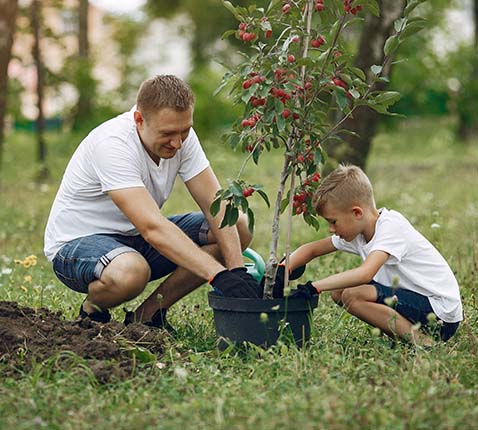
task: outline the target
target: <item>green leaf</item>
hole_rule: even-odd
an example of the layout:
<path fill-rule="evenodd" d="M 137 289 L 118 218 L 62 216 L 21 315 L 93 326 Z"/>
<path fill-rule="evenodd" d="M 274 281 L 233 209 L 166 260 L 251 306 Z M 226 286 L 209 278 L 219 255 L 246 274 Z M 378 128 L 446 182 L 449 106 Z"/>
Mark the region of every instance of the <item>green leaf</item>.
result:
<path fill-rule="evenodd" d="M 223 1 L 224 6 L 240 21 L 243 19 L 241 17 L 234 6 L 228 1 Z"/>
<path fill-rule="evenodd" d="M 338 105 L 340 110 L 343 111 L 348 105 L 348 101 L 345 92 L 346 91 L 342 88 L 334 88 L 334 94 Z"/>
<path fill-rule="evenodd" d="M 241 199 L 237 198 L 240 200 L 239 204 L 243 213 L 247 213 L 248 209 L 249 211 L 249 206 L 248 202 L 246 198 L 242 197 Z"/>
<path fill-rule="evenodd" d="M 223 228 L 229 225 L 229 219 L 231 212 L 231 211 L 233 208 L 233 206 L 232 205 L 228 203 L 226 207 L 225 213 L 221 223 L 220 228 Z"/>
<path fill-rule="evenodd" d="M 313 216 L 309 214 L 304 214 L 303 218 L 306 223 L 311 226 L 316 230 L 319 230 L 320 226 L 320 224 L 316 217 Z"/>
<path fill-rule="evenodd" d="M 236 30 L 235 29 L 231 29 L 226 31 L 222 34 L 221 39 L 223 39 L 223 40 L 228 38 L 232 35 L 236 33 Z"/>
<path fill-rule="evenodd" d="M 130 353 L 137 358 L 140 362 L 145 363 L 150 363 L 156 361 L 157 359 L 156 355 L 147 349 L 139 346 L 135 346 L 134 348 L 129 349 Z"/>
<path fill-rule="evenodd" d="M 376 76 L 378 76 L 382 71 L 382 66 L 378 65 L 372 65 L 370 69 L 371 69 L 372 73 Z"/>
<path fill-rule="evenodd" d="M 393 104 L 400 99 L 401 96 L 399 92 L 392 91 L 388 91 L 380 94 L 374 99 L 374 103 L 384 105 L 388 107 L 389 106 Z"/>
<path fill-rule="evenodd" d="M 254 231 L 255 218 L 254 215 L 253 211 L 249 208 L 247 211 L 248 221 L 248 228 L 251 233 L 255 232 Z"/>
<path fill-rule="evenodd" d="M 387 40 L 384 47 L 384 51 L 385 55 L 389 55 L 396 50 L 399 45 L 400 41 L 397 35 L 391 35 Z"/>
<path fill-rule="evenodd" d="M 221 197 L 217 197 L 213 202 L 210 207 L 210 212 L 213 217 L 214 217 L 219 213 L 221 202 Z"/>
<path fill-rule="evenodd" d="M 239 211 L 237 207 L 235 207 L 231 206 L 231 209 L 228 215 L 228 225 L 230 226 L 235 225 L 238 219 L 239 215 Z"/>
<path fill-rule="evenodd" d="M 268 14 L 274 6 L 280 2 L 282 0 L 271 0 L 268 6 L 266 11 L 266 15 L 268 15 Z"/>
<path fill-rule="evenodd" d="M 233 181 L 229 187 L 230 192 L 231 191 L 234 196 L 243 197 L 243 191 L 241 186 L 235 181 L 234 182 Z"/>
<path fill-rule="evenodd" d="M 356 99 L 360 98 L 360 94 L 357 90 L 353 89 L 350 89 L 349 92 L 352 96 L 355 100 Z"/>
<path fill-rule="evenodd" d="M 404 16 L 406 17 L 420 4 L 426 1 L 427 0 L 411 0 L 413 1 L 409 1 L 404 11 Z"/>
<path fill-rule="evenodd" d="M 404 30 L 400 33 L 400 39 L 403 39 L 408 37 L 422 30 L 426 25 L 426 21 L 421 21 L 423 22 L 413 22 L 407 25 Z"/>
<path fill-rule="evenodd" d="M 405 21 L 407 20 L 404 18 L 400 18 L 394 21 L 394 28 L 396 32 L 400 32 L 401 31 Z"/>
<path fill-rule="evenodd" d="M 289 200 L 288 196 L 282 200 L 280 206 L 280 213 L 282 214 L 288 206 Z"/>
<path fill-rule="evenodd" d="M 286 124 L 285 119 L 281 116 L 283 115 L 277 115 L 276 117 L 276 121 L 277 127 L 279 131 L 279 132 L 283 132 L 285 130 Z"/>
<path fill-rule="evenodd" d="M 351 67 L 351 69 L 350 70 L 363 81 L 366 81 L 366 76 L 362 69 L 361 69 L 357 67 Z M 373 65 L 372 67 L 374 67 Z"/>
<path fill-rule="evenodd" d="M 219 93 L 224 89 L 224 87 L 228 85 L 229 81 L 225 80 L 223 80 L 216 90 L 213 92 L 213 96 L 215 96 Z"/>
<path fill-rule="evenodd" d="M 257 190 L 258 194 L 263 198 L 266 203 L 269 208 L 270 206 L 270 204 L 269 199 L 267 195 L 264 191 L 260 190 Z"/>

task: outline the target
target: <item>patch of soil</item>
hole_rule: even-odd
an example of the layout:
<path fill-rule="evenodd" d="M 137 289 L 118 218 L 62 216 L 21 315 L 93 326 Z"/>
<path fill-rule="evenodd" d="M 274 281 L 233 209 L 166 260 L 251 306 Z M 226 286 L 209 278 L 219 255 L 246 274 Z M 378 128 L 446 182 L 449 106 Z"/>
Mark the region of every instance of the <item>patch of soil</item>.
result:
<path fill-rule="evenodd" d="M 51 357 L 55 358 L 54 365 L 60 368 L 65 368 L 86 363 L 100 383 L 106 383 L 116 378 L 123 379 L 132 376 L 142 361 L 150 362 L 162 354 L 166 337 L 169 336 L 167 332 L 159 329 L 152 329 L 140 323 L 136 323 L 125 326 L 121 323 L 113 321 L 107 324 L 96 323 L 88 318 L 83 320 L 67 321 L 62 318 L 61 312 L 55 313 L 43 308 L 35 309 L 20 306 L 14 302 L 0 301 L 0 363 L 6 364 L 7 372 L 13 375 L 18 374 L 23 370 L 29 371 L 33 363 L 43 363 Z M 64 352 L 71 351 L 83 360 L 72 360 L 75 356 Z"/>

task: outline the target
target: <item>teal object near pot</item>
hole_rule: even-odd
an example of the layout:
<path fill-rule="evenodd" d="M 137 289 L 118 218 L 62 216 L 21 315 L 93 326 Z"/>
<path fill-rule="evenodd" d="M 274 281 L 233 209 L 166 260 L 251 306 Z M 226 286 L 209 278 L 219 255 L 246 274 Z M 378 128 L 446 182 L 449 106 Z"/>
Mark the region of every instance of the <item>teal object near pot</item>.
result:
<path fill-rule="evenodd" d="M 247 272 L 252 276 L 259 282 L 261 281 L 264 275 L 265 271 L 265 263 L 262 257 L 256 251 L 251 248 L 246 248 L 242 255 L 251 261 L 245 263 L 245 267 L 247 268 Z"/>

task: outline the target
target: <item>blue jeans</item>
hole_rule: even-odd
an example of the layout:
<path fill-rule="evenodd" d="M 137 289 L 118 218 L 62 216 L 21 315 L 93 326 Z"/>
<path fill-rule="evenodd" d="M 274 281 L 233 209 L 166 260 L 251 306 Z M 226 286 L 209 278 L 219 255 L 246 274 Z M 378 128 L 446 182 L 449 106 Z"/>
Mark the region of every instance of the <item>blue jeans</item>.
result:
<path fill-rule="evenodd" d="M 61 247 L 53 260 L 53 270 L 60 281 L 74 291 L 82 293 L 88 293 L 88 284 L 100 278 L 104 269 L 116 256 L 128 252 L 135 252 L 141 254 L 150 266 L 151 272 L 150 281 L 158 279 L 174 271 L 178 266 L 162 255 L 139 235 L 133 236 L 128 236 L 117 234 L 96 234 L 72 240 Z M 207 244 L 208 240 L 209 225 L 202 212 L 196 212 L 172 216 L 167 218 L 176 225 L 194 242 L 200 246 Z"/>
<path fill-rule="evenodd" d="M 428 318 L 429 314 L 434 313 L 428 298 L 418 293 L 409 290 L 384 286 L 374 281 L 370 284 L 375 286 L 377 293 L 377 303 L 385 304 L 385 298 L 390 298 L 395 296 L 397 300 L 391 306 L 401 315 L 413 323 L 420 323 L 424 331 L 433 336 L 446 341 L 454 335 L 459 325 L 459 322 L 453 323 L 448 323 L 438 319 L 434 322 L 430 322 Z"/>

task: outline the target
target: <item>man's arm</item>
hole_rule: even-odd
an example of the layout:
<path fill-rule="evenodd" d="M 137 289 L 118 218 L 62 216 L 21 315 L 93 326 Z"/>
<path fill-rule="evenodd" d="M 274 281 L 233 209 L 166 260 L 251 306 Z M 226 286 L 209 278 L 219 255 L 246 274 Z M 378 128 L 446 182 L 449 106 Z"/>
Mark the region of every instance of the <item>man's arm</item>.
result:
<path fill-rule="evenodd" d="M 369 255 L 359 267 L 336 274 L 320 280 L 312 282 L 313 286 L 320 291 L 326 291 L 347 288 L 361 285 L 369 283 L 388 258 L 389 254 L 383 251 L 372 251 Z"/>
<path fill-rule="evenodd" d="M 209 167 L 185 183 L 191 195 L 201 209 L 208 221 L 212 231 L 226 264 L 228 269 L 244 266 L 239 236 L 236 226 L 226 227 L 220 229 L 219 226 L 224 214 L 224 203 L 217 216 L 213 218 L 210 212 L 210 207 L 215 197 L 216 193 L 221 187 L 212 169 Z"/>
<path fill-rule="evenodd" d="M 110 191 L 109 195 L 113 201 L 138 230 L 145 240 L 167 258 L 179 266 L 183 267 L 204 279 L 210 279 L 225 268 L 210 255 L 202 251 L 184 232 L 162 215 L 156 203 L 146 189 L 142 187 L 136 187 Z"/>

